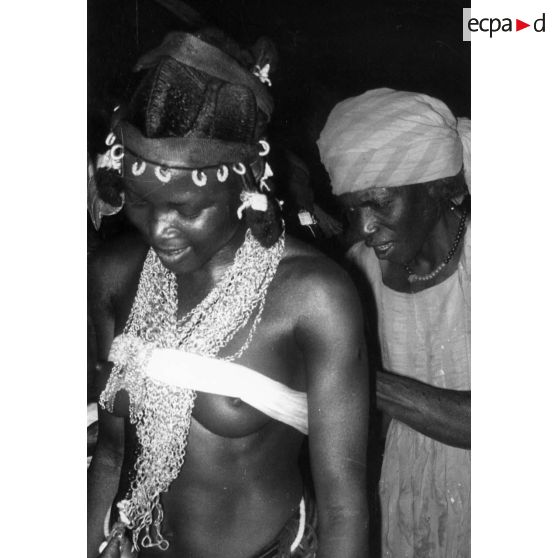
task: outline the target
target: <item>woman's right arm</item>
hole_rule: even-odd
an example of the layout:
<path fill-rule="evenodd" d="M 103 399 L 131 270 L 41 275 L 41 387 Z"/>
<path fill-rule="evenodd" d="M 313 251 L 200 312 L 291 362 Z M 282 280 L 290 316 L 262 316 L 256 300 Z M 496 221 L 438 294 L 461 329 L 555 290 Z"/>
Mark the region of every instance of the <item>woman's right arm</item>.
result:
<path fill-rule="evenodd" d="M 87 558 L 95 558 L 99 553 L 99 546 L 104 540 L 103 525 L 108 510 L 118 489 L 123 453 L 123 419 L 112 415 L 99 408 L 99 433 L 96 448 L 88 472 L 88 545 Z"/>
<path fill-rule="evenodd" d="M 103 410 L 98 405 L 98 439 L 88 471 L 88 533 L 87 558 L 96 558 L 99 553 L 99 546 L 104 539 L 103 525 L 106 514 L 118 489 L 124 444 L 124 420 Z M 94 371 L 94 384 L 97 399 L 106 384 L 112 366 L 106 361 L 115 332 L 115 317 L 111 284 L 111 273 L 109 267 L 100 259 L 93 261 L 88 270 L 89 291 L 88 310 L 95 330 L 96 348 L 96 365 Z"/>

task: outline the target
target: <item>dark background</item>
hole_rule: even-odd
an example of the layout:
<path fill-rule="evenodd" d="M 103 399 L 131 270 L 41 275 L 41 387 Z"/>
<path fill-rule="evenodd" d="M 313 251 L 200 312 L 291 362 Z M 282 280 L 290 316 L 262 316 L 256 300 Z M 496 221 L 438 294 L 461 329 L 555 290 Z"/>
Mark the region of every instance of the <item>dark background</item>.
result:
<path fill-rule="evenodd" d="M 214 25 L 222 29 L 244 46 L 249 46 L 261 35 L 269 36 L 277 46 L 280 59 L 277 73 L 273 77 L 272 93 L 277 103 L 271 131 L 271 138 L 286 145 L 306 162 L 311 171 L 312 185 L 322 203 L 328 206 L 329 185 L 325 172 L 321 166 L 315 142 L 331 108 L 343 98 L 359 94 L 371 88 L 384 86 L 427 93 L 445 101 L 457 116 L 470 116 L 470 42 L 462 42 L 462 2 L 455 0 L 191 0 L 186 4 L 180 0 L 159 0 L 182 8 L 187 22 L 154 0 L 88 0 L 88 145 L 91 152 L 100 151 L 107 131 L 109 112 L 126 91 L 130 77 L 130 71 L 140 54 L 158 45 L 167 32 L 174 30 L 193 30 L 204 25 Z"/>

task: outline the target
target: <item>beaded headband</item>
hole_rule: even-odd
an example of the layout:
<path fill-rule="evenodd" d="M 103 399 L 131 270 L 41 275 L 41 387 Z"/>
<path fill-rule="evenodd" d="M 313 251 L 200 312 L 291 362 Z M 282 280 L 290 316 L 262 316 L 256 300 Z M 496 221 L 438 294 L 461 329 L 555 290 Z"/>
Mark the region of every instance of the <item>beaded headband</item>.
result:
<path fill-rule="evenodd" d="M 208 173 L 215 173 L 217 180 L 221 183 L 226 182 L 232 172 L 242 177 L 249 171 L 259 183 L 259 192 L 246 193 L 239 209 L 239 219 L 247 206 L 259 211 L 266 211 L 268 202 L 263 193 L 271 191 L 266 180 L 274 175 L 265 157 L 270 153 L 270 144 L 262 139 L 255 145 L 209 139 L 189 138 L 171 138 L 157 139 L 145 138 L 137 128 L 127 122 L 119 120 L 120 109 L 116 106 L 112 129 L 105 141 L 108 150 L 97 157 L 96 168 L 116 171 L 119 176 L 133 179 L 148 173 L 155 177 L 163 184 L 169 183 L 172 179 L 189 172 L 194 186 L 203 187 L 208 183 Z M 124 202 L 123 193 L 121 206 L 116 207 L 101 201 L 96 190 L 95 180 L 89 180 L 88 202 L 89 210 L 94 226 L 98 231 L 103 216 L 113 215 L 122 209 Z"/>
<path fill-rule="evenodd" d="M 151 171 L 159 181 L 165 184 L 169 182 L 177 171 L 190 171 L 193 183 L 201 188 L 207 184 L 207 172 L 210 168 L 216 175 L 219 182 L 225 182 L 232 171 L 239 175 L 245 175 L 248 163 L 252 169 L 262 166 L 260 161 L 270 153 L 270 144 L 262 139 L 255 145 L 211 139 L 189 138 L 145 138 L 139 130 L 129 123 L 116 118 L 111 131 L 105 140 L 108 150 L 97 159 L 97 168 L 104 168 L 117 171 L 120 176 L 137 177 Z M 265 180 L 274 175 L 266 161 L 263 170 L 254 172 L 256 176 L 260 175 L 260 186 L 269 191 Z"/>

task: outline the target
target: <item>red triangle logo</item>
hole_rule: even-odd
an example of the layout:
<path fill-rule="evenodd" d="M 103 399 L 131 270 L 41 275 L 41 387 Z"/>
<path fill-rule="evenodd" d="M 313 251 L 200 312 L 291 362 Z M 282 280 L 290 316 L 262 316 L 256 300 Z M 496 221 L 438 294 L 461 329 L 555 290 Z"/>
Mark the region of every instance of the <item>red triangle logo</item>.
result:
<path fill-rule="evenodd" d="M 516 19 L 516 31 L 519 31 L 528 27 L 530 27 L 530 24 L 523 22 L 522 20 Z"/>

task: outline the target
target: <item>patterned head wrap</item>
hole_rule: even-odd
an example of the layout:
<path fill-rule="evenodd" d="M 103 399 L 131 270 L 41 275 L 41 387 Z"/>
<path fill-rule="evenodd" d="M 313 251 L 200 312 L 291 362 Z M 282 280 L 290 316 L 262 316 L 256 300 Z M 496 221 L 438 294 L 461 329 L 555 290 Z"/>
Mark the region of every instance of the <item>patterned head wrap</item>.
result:
<path fill-rule="evenodd" d="M 330 114 L 318 141 L 321 159 L 331 178 L 333 193 L 337 195 L 364 190 L 371 187 L 394 187 L 425 182 L 456 175 L 464 166 L 465 178 L 470 191 L 470 120 L 466 118 L 456 118 L 443 102 L 427 95 L 384 88 L 369 91 L 359 96 L 347 99 L 336 105 Z"/>

